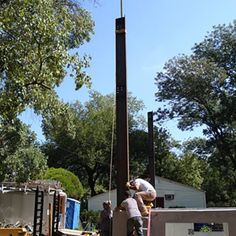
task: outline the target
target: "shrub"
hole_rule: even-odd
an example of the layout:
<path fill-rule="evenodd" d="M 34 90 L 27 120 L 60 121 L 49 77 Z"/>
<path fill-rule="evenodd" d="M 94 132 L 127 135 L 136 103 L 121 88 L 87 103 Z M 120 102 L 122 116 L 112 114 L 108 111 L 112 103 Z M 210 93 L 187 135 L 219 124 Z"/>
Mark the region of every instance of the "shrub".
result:
<path fill-rule="evenodd" d="M 70 197 L 76 199 L 80 199 L 82 198 L 84 194 L 84 190 L 82 185 L 78 177 L 71 172 L 62 168 L 49 168 L 46 172 L 44 176 L 44 179 L 51 180 L 56 180 L 61 182 L 62 186 L 68 197 Z"/>

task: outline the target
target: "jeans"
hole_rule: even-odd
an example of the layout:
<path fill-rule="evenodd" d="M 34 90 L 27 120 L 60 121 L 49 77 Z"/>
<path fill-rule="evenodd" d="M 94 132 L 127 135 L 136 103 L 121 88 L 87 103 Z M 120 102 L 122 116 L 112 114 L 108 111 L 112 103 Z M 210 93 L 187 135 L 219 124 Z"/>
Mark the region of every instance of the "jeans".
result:
<path fill-rule="evenodd" d="M 134 228 L 137 234 L 137 236 L 143 236 L 143 222 L 141 216 L 137 216 L 135 217 L 129 218 L 127 222 L 127 236 L 133 236 L 133 234 Z"/>

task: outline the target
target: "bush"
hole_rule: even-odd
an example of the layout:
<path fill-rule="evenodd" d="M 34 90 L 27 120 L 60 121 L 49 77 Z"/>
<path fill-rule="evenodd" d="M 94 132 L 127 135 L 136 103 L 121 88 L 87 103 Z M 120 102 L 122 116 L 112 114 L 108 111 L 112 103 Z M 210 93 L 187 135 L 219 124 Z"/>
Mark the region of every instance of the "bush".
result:
<path fill-rule="evenodd" d="M 82 198 L 84 194 L 84 190 L 82 185 L 78 177 L 71 172 L 62 168 L 49 168 L 46 172 L 44 176 L 44 179 L 49 180 L 56 180 L 61 182 L 62 186 L 68 197 L 70 197 L 78 200 Z"/>
<path fill-rule="evenodd" d="M 80 217 L 84 230 L 96 231 L 98 229 L 98 225 L 99 221 L 100 213 L 99 211 L 85 210 L 84 209 L 81 213 Z"/>

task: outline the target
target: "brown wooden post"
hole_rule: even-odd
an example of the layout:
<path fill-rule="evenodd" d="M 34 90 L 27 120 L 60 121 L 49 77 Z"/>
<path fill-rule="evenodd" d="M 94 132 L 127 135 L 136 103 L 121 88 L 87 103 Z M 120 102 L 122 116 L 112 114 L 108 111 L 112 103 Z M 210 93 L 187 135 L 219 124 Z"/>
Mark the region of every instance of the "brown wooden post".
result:
<path fill-rule="evenodd" d="M 129 179 L 129 150 L 128 141 L 129 143 L 128 136 L 128 120 L 127 97 L 127 90 L 126 67 L 126 41 L 125 18 L 121 17 L 116 19 L 116 138 L 117 146 L 116 153 L 117 181 L 116 179 L 117 187 L 117 205 L 119 205 L 125 198 L 124 194 L 126 189 L 126 183 Z"/>
<path fill-rule="evenodd" d="M 148 156 L 149 160 L 148 165 L 148 170 L 150 177 L 150 182 L 154 187 L 155 189 L 155 154 L 154 145 L 153 122 L 153 112 L 148 112 Z M 156 202 L 154 199 L 153 204 L 155 208 L 156 206 Z"/>

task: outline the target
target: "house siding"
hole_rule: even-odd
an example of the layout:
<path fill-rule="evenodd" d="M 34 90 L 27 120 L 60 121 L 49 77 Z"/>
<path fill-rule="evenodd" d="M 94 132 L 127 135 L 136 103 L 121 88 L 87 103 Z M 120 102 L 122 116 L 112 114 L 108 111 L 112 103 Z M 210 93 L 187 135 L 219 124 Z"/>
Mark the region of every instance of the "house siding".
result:
<path fill-rule="evenodd" d="M 205 208 L 206 206 L 205 192 L 201 190 L 196 189 L 189 186 L 178 183 L 161 177 L 156 176 L 155 181 L 155 188 L 157 192 L 158 197 L 164 197 L 164 206 L 165 208 L 174 207 L 199 208 Z M 102 205 L 103 201 L 107 200 L 111 200 L 113 208 L 114 206 L 115 208 L 117 204 L 116 197 L 116 190 L 113 190 L 109 193 L 105 193 L 97 195 L 89 199 L 88 200 L 88 210 L 91 210 L 98 211 L 102 210 Z M 172 200 L 165 200 L 165 194 L 174 194 L 174 199 Z"/>
<path fill-rule="evenodd" d="M 156 177 L 155 182 L 158 197 L 164 197 L 164 204 L 165 208 L 174 207 L 179 206 L 177 207 L 196 208 L 205 208 L 206 206 L 205 192 L 176 182 L 166 179 L 160 177 Z M 174 194 L 174 199 L 172 200 L 165 200 L 165 194 Z"/>

